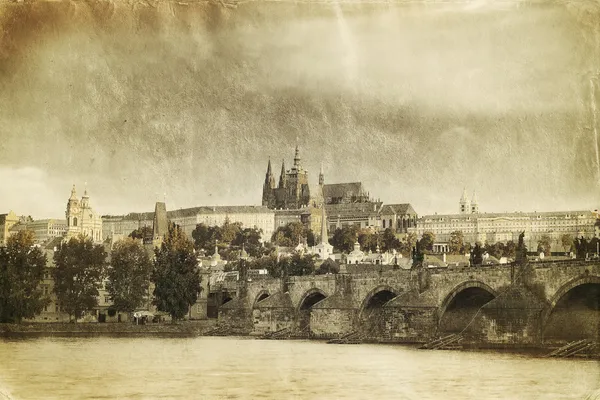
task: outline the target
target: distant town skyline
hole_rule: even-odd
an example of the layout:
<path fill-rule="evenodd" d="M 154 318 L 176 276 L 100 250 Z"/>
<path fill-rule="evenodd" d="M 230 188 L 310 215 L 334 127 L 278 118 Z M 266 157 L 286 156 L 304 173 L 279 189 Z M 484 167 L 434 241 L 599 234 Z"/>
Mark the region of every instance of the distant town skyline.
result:
<path fill-rule="evenodd" d="M 62 218 L 73 182 L 81 195 L 87 181 L 93 207 L 102 215 L 153 210 L 155 201 L 165 199 L 169 209 L 209 205 L 260 204 L 262 186 L 269 156 L 278 177 L 282 158 L 290 166 L 297 143 L 312 184 L 317 184 L 320 162 L 324 163 L 325 183 L 362 182 L 371 195 L 387 203 L 411 203 L 419 215 L 456 212 L 463 189 L 478 191 L 481 212 L 583 210 L 598 208 L 600 201 L 600 163 L 594 106 L 599 98 L 597 68 L 600 63 L 596 25 L 575 2 L 551 7 L 480 2 L 473 4 L 450 4 L 434 8 L 416 5 L 319 5 L 303 8 L 285 4 L 263 5 L 259 12 L 250 5 L 217 19 L 200 4 L 188 4 L 183 13 L 156 8 L 140 12 L 116 2 L 110 16 L 93 5 L 33 7 L 23 14 L 10 7 L 0 17 L 0 107 L 0 212 L 11 210 L 38 218 Z"/>

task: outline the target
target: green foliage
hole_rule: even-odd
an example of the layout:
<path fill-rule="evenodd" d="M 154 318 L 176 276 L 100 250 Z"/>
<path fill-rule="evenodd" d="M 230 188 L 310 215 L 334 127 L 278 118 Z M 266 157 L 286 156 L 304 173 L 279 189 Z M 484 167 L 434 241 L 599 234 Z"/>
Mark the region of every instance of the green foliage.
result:
<path fill-rule="evenodd" d="M 272 235 L 271 242 L 276 245 L 286 247 L 294 247 L 305 239 L 306 239 L 308 246 L 315 246 L 315 238 L 314 234 L 310 229 L 300 222 L 292 222 L 282 227 L 278 227 Z"/>
<path fill-rule="evenodd" d="M 355 226 L 343 226 L 345 227 L 336 229 L 330 243 L 336 249 L 339 251 L 348 253 L 352 250 L 357 239 L 358 228 Z"/>
<path fill-rule="evenodd" d="M 542 235 L 540 239 L 538 241 L 537 251 L 538 253 L 542 252 L 546 255 L 549 256 L 551 251 L 551 245 L 552 239 L 547 235 Z"/>
<path fill-rule="evenodd" d="M 190 307 L 196 302 L 201 289 L 201 281 L 193 244 L 186 236 L 184 232 L 177 226 L 170 224 L 168 232 L 160 248 L 155 249 L 155 259 L 152 280 L 155 286 L 154 293 L 154 303 L 160 311 L 169 313 L 174 320 L 182 319 L 188 312 Z"/>
<path fill-rule="evenodd" d="M 262 245 L 261 240 L 262 234 L 262 230 L 254 228 L 243 228 L 238 231 L 235 239 L 230 245 L 235 246 L 239 249 L 243 247 L 250 257 L 258 257 L 262 252 Z"/>
<path fill-rule="evenodd" d="M 152 271 L 152 263 L 144 247 L 138 242 L 131 238 L 126 238 L 115 243 L 114 247 L 111 254 L 111 261 L 108 270 L 108 278 L 107 289 L 116 310 L 127 312 L 132 312 L 144 304 L 147 299 L 150 280 L 150 276 Z"/>
<path fill-rule="evenodd" d="M 391 228 L 386 228 L 381 236 L 381 243 L 382 241 L 381 251 L 385 252 L 395 250 L 402 250 L 402 244 L 396 236 L 394 232 Z"/>
<path fill-rule="evenodd" d="M 486 243 L 484 250 L 490 255 L 497 258 L 500 258 L 504 256 L 505 246 L 502 242 L 496 242 L 498 243 L 490 244 Z"/>
<path fill-rule="evenodd" d="M 358 236 L 358 241 L 363 251 L 369 251 L 375 252 L 377 248 L 380 237 L 377 233 L 375 233 L 368 229 L 364 229 L 359 231 Z"/>
<path fill-rule="evenodd" d="M 406 257 L 410 257 L 418 241 L 417 235 L 415 233 L 411 232 L 406 235 L 404 239 L 401 243 L 401 247 L 400 250 L 403 256 Z"/>
<path fill-rule="evenodd" d="M 435 241 L 435 235 L 434 233 L 430 231 L 425 231 L 427 232 L 424 232 L 421 239 L 420 240 L 420 247 L 422 251 L 430 252 L 433 251 L 433 245 Z"/>
<path fill-rule="evenodd" d="M 140 239 L 142 240 L 153 237 L 153 228 L 149 226 L 143 226 L 143 227 L 136 229 L 129 234 L 129 237 L 135 239 Z"/>
<path fill-rule="evenodd" d="M 97 299 L 105 274 L 106 253 L 102 245 L 94 245 L 90 238 L 83 236 L 71 238 L 67 243 L 62 243 L 54 254 L 54 262 L 56 267 L 54 271 L 54 290 L 61 308 L 68 313 L 70 318 L 74 317 L 76 321 L 84 311 L 90 310 L 97 305 Z"/>
<path fill-rule="evenodd" d="M 598 251 L 600 241 L 597 237 L 594 237 L 588 242 L 587 247 L 587 252 L 590 253 L 597 253 Z"/>
<path fill-rule="evenodd" d="M 257 257 L 261 255 L 263 250 L 261 241 L 262 237 L 262 230 L 255 228 L 243 228 L 241 223 L 230 223 L 227 218 L 222 226 L 208 226 L 202 223 L 198 224 L 192 233 L 195 248 L 199 250 L 202 249 L 211 254 L 217 244 L 228 247 L 229 246 L 238 250 L 238 253 L 232 253 L 225 256 L 234 259 L 235 254 L 239 254 L 243 245 L 247 253 L 253 257 Z"/>
<path fill-rule="evenodd" d="M 481 243 L 476 243 L 472 251 L 471 256 L 471 264 L 474 265 L 482 265 L 483 263 L 483 249 L 480 244 Z"/>
<path fill-rule="evenodd" d="M 340 268 L 339 264 L 335 261 L 330 259 L 327 259 L 321 264 L 315 272 L 315 275 L 321 275 L 330 273 L 331 274 L 335 274 L 339 273 Z"/>
<path fill-rule="evenodd" d="M 280 260 L 280 264 L 282 264 L 282 268 L 285 266 L 287 269 L 287 276 L 299 276 L 310 275 L 314 274 L 315 270 L 315 261 L 317 257 L 316 255 L 305 255 L 295 254 L 290 257 L 285 257 Z"/>
<path fill-rule="evenodd" d="M 274 255 L 269 255 L 271 256 L 266 256 L 249 261 L 248 262 L 248 269 L 266 269 L 270 275 L 277 278 L 281 277 L 281 271 L 278 265 L 277 261 L 277 257 Z"/>
<path fill-rule="evenodd" d="M 563 247 L 565 252 L 567 252 L 571 251 L 574 246 L 574 239 L 572 235 L 568 234 L 563 234 L 561 237 L 561 244 Z"/>
<path fill-rule="evenodd" d="M 504 245 L 503 254 L 503 256 L 508 258 L 513 259 L 515 258 L 516 254 L 517 245 L 511 240 Z"/>
<path fill-rule="evenodd" d="M 49 300 L 43 296 L 42 288 L 38 285 L 42 282 L 46 263 L 46 257 L 39 248 L 33 247 L 33 232 L 25 230 L 16 233 L 8 238 L 6 248 L 0 248 L 0 322 L 20 322 L 25 318 L 31 318 L 40 313 Z"/>
<path fill-rule="evenodd" d="M 464 236 L 462 231 L 455 231 L 450 234 L 449 247 L 449 253 L 458 255 L 459 254 L 465 254 Z"/>
<path fill-rule="evenodd" d="M 315 261 L 317 256 L 313 255 L 305 255 L 295 254 L 290 257 L 282 257 L 278 262 L 276 256 L 272 255 L 263 257 L 247 262 L 248 269 L 266 269 L 271 277 L 281 278 L 286 270 L 288 276 L 297 276 L 310 275 L 315 272 Z"/>

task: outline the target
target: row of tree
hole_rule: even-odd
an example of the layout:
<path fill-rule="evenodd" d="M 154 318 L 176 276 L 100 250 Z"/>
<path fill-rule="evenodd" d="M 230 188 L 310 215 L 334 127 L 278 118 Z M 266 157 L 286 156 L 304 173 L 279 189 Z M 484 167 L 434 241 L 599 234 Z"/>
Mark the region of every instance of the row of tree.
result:
<path fill-rule="evenodd" d="M 211 255 L 217 245 L 221 251 L 225 259 L 232 260 L 238 258 L 243 247 L 248 254 L 253 257 L 260 257 L 263 253 L 263 247 L 261 242 L 262 230 L 254 228 L 244 228 L 242 224 L 238 222 L 233 223 L 227 218 L 221 226 L 209 226 L 202 223 L 198 224 L 192 233 L 192 237 L 194 241 L 194 245 L 197 250 L 203 250 Z"/>
<path fill-rule="evenodd" d="M 334 261 L 330 259 L 326 260 L 317 267 L 316 261 L 317 255 L 307 255 L 296 253 L 288 257 L 278 257 L 274 255 L 266 256 L 248 261 L 246 265 L 249 269 L 266 269 L 270 276 L 277 278 L 285 276 L 295 276 L 316 275 L 339 272 L 339 265 Z"/>
<path fill-rule="evenodd" d="M 98 305 L 99 291 L 106 280 L 106 289 L 111 299 L 114 311 L 131 312 L 147 304 L 151 297 L 158 310 L 169 313 L 174 320 L 183 318 L 196 301 L 201 289 L 199 272 L 193 244 L 185 235 L 178 226 L 171 224 L 161 247 L 154 250 L 154 258 L 150 255 L 139 241 L 129 238 L 116 242 L 110 254 L 110 263 L 104 246 L 94 244 L 89 237 L 79 236 L 61 244 L 54 253 L 54 268 L 50 268 L 54 283 L 53 290 L 61 310 L 69 315 L 70 320 L 77 320 L 84 312 L 92 309 Z M 49 293 L 44 293 L 42 282 L 47 272 L 47 257 L 39 247 L 33 246 L 33 233 L 27 230 L 18 232 L 9 238 L 6 247 L 0 249 L 0 322 L 17 322 L 38 315 L 50 302 Z M 150 297 L 151 284 L 155 288 Z"/>

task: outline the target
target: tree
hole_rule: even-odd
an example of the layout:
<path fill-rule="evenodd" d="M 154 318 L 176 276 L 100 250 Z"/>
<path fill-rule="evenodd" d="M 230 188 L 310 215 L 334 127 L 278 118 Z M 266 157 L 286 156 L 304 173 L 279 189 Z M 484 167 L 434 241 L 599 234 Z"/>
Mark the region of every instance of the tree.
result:
<path fill-rule="evenodd" d="M 186 236 L 179 226 L 170 224 L 167 234 L 160 248 L 155 249 L 155 257 L 154 268 L 151 279 L 155 286 L 154 293 L 154 302 L 158 310 L 169 313 L 174 321 L 181 319 L 186 315 L 192 305 L 196 302 L 201 289 L 200 285 L 201 281 L 193 244 Z"/>
<path fill-rule="evenodd" d="M 73 316 L 75 321 L 82 316 L 83 312 L 91 309 L 97 305 L 97 299 L 105 274 L 105 267 L 106 253 L 102 245 L 94 245 L 91 238 L 82 235 L 72 238 L 66 243 L 61 244 L 54 254 L 54 262 L 56 267 L 54 271 L 54 290 L 61 308 L 69 314 L 69 320 Z"/>
<path fill-rule="evenodd" d="M 547 235 L 542 235 L 538 241 L 537 253 L 538 252 L 539 253 L 543 252 L 545 255 L 549 256 L 551 252 L 551 247 L 552 239 Z"/>
<path fill-rule="evenodd" d="M 300 222 L 291 222 L 286 225 L 278 227 L 272 235 L 272 242 L 279 246 L 289 247 L 296 246 L 306 238 L 308 245 L 314 245 L 315 241 L 314 233 L 310 229 Z"/>
<path fill-rule="evenodd" d="M 108 278 L 107 289 L 116 310 L 127 312 L 131 312 L 143 305 L 147 299 L 150 280 L 150 276 L 152 271 L 152 263 L 148 254 L 142 245 L 132 238 L 127 238 L 116 242 L 111 254 L 111 261 L 108 270 Z"/>
<path fill-rule="evenodd" d="M 435 241 L 435 235 L 434 233 L 430 231 L 425 231 L 427 232 L 424 232 L 420 241 L 420 246 L 421 250 L 430 252 L 433 251 L 433 245 Z"/>
<path fill-rule="evenodd" d="M 356 242 L 358 229 L 357 227 L 352 225 L 353 226 L 345 226 L 341 228 L 336 229 L 332 238 L 330 242 L 337 250 L 348 253 L 353 250 L 354 244 Z"/>
<path fill-rule="evenodd" d="M 315 265 L 316 255 L 305 255 L 295 254 L 290 257 L 287 257 L 280 260 L 280 263 L 286 263 L 288 274 L 290 276 L 299 276 L 310 275 L 315 272 Z"/>
<path fill-rule="evenodd" d="M 397 250 L 401 249 L 401 242 L 396 236 L 394 232 L 391 228 L 386 228 L 383 233 L 381 238 L 382 244 L 382 251 L 388 251 Z"/>
<path fill-rule="evenodd" d="M 509 258 L 514 259 L 516 255 L 516 244 L 511 240 L 505 244 L 503 252 L 503 256 Z"/>
<path fill-rule="evenodd" d="M 40 285 L 42 281 L 46 264 L 46 257 L 39 248 L 33 246 L 34 240 L 32 231 L 24 230 L 16 233 L 8 238 L 6 248 L 0 248 L 0 322 L 14 322 L 18 323 L 25 318 L 31 318 L 40 313 L 44 307 L 48 303 L 48 299 L 44 296 Z"/>
<path fill-rule="evenodd" d="M 153 234 L 153 228 L 149 226 L 141 226 L 143 227 L 133 230 L 129 235 L 129 237 L 135 239 L 139 239 L 143 240 L 147 238 L 152 238 Z"/>
<path fill-rule="evenodd" d="M 417 235 L 413 232 L 410 233 L 409 232 L 401 243 L 400 251 L 404 257 L 410 257 L 414 248 L 415 248 L 416 244 L 418 240 Z"/>
<path fill-rule="evenodd" d="M 239 230 L 234 240 L 231 244 L 240 248 L 244 247 L 249 256 L 253 257 L 257 257 L 261 254 L 262 246 L 262 230 L 254 228 L 245 228 L 240 230 Z"/>
<path fill-rule="evenodd" d="M 330 259 L 326 259 L 319 267 L 315 272 L 315 275 L 321 275 L 330 273 L 331 274 L 335 274 L 339 273 L 340 268 L 339 264 L 335 261 Z"/>
<path fill-rule="evenodd" d="M 449 247 L 449 253 L 452 254 L 464 254 L 465 249 L 464 242 L 464 236 L 462 231 L 455 231 L 450 234 Z"/>
<path fill-rule="evenodd" d="M 483 263 L 483 250 L 479 242 L 477 242 L 474 247 L 471 253 L 471 264 L 474 265 L 482 265 Z"/>
<path fill-rule="evenodd" d="M 561 244 L 565 252 L 570 252 L 574 245 L 574 240 L 572 235 L 568 234 L 563 234 L 561 237 Z"/>
<path fill-rule="evenodd" d="M 226 244 L 231 244 L 236 238 L 241 229 L 242 224 L 238 222 L 231 223 L 227 217 L 221 228 L 220 233 L 218 237 L 219 242 Z"/>
<path fill-rule="evenodd" d="M 358 232 L 358 241 L 363 251 L 376 251 L 378 245 L 379 235 L 378 235 L 367 229 L 365 229 Z"/>
<path fill-rule="evenodd" d="M 486 243 L 484 250 L 491 256 L 498 258 L 499 258 L 503 257 L 505 245 L 501 242 L 497 242 L 493 244 L 490 244 Z"/>

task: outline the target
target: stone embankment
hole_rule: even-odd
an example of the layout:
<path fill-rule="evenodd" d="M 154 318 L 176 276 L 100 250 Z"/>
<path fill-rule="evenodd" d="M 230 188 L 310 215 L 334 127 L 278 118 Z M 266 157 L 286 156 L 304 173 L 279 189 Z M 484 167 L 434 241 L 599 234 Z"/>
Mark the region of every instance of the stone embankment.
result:
<path fill-rule="evenodd" d="M 144 325 L 136 325 L 132 323 L 33 323 L 11 324 L 0 324 L 0 337 L 85 337 L 90 336 L 133 337 L 189 337 L 198 336 L 214 328 L 215 320 L 203 320 L 201 321 L 182 321 L 174 324 L 170 323 L 152 323 Z"/>

